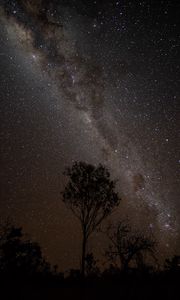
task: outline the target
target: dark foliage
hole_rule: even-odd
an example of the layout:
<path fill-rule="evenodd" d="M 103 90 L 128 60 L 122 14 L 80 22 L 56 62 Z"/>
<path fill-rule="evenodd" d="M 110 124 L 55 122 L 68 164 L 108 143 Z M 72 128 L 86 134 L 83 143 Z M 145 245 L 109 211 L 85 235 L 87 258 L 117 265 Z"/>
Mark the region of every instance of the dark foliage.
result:
<path fill-rule="evenodd" d="M 24 238 L 21 228 L 15 227 L 7 223 L 5 226 L 1 226 L 0 239 L 0 293 L 1 299 L 55 299 L 114 299 L 118 294 L 121 299 L 150 299 L 154 298 L 174 300 L 179 299 L 179 277 L 180 273 L 179 264 L 179 257 L 176 256 L 169 260 L 166 260 L 165 270 L 160 272 L 147 273 L 146 277 L 140 268 L 141 276 L 137 276 L 137 272 L 131 272 L 125 273 L 112 264 L 108 269 L 101 273 L 97 266 L 97 262 L 92 253 L 88 253 L 85 258 L 87 277 L 82 279 L 80 270 L 71 270 L 66 277 L 56 272 L 56 268 L 52 269 L 48 263 L 43 258 L 39 245 Z"/>
<path fill-rule="evenodd" d="M 55 266 L 53 270 L 48 262 L 46 262 L 42 255 L 40 246 L 36 243 L 29 240 L 25 239 L 22 232 L 22 228 L 14 226 L 8 223 L 4 224 L 6 225 L 1 225 L 0 232 L 0 275 L 3 280 L 9 280 L 16 281 L 21 280 L 25 281 L 43 278 L 49 278 L 56 270 Z"/>

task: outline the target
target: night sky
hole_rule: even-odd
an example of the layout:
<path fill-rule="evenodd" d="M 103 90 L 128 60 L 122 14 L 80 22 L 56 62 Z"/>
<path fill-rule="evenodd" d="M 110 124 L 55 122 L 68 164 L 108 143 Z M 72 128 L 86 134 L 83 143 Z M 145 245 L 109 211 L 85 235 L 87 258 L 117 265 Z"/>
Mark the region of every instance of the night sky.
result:
<path fill-rule="evenodd" d="M 0 132 L 1 154 L 1 186 L 0 213 L 1 221 L 9 218 L 17 224 L 23 226 L 24 231 L 41 245 L 44 253 L 51 263 L 58 263 L 60 270 L 78 266 L 80 258 L 80 226 L 72 214 L 63 205 L 61 193 L 66 181 L 63 172 L 66 166 L 71 166 L 74 161 L 84 161 L 94 164 L 102 163 L 110 170 L 112 177 L 118 179 L 117 189 L 122 199 L 118 210 L 111 218 L 112 223 L 127 216 L 134 227 L 154 234 L 158 243 L 157 251 L 160 259 L 171 254 L 179 254 L 180 246 L 180 205 L 179 201 L 180 183 L 179 171 L 180 167 L 179 119 L 180 115 L 180 1 L 130 1 L 126 0 L 114 1 L 82 1 L 8 0 L 0 0 L 0 110 L 1 128 Z M 89 249 L 94 249 L 97 254 L 103 254 L 105 239 L 99 234 L 95 234 L 89 244 Z"/>

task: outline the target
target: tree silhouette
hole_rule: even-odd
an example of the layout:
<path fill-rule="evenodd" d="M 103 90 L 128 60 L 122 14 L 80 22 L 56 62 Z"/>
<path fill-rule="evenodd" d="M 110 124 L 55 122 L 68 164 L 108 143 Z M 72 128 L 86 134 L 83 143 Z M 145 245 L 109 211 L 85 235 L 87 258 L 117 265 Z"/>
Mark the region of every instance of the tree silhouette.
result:
<path fill-rule="evenodd" d="M 106 253 L 106 255 L 111 262 L 119 259 L 122 271 L 127 271 L 130 263 L 134 262 L 138 267 L 144 266 L 144 255 L 149 254 L 156 261 L 155 254 L 155 242 L 151 236 L 147 237 L 141 233 L 132 231 L 131 226 L 123 221 L 119 221 L 118 224 L 113 226 L 111 225 L 108 227 L 106 233 L 110 241 L 109 247 Z"/>
<path fill-rule="evenodd" d="M 83 162 L 75 162 L 71 168 L 67 168 L 64 174 L 70 178 L 65 189 L 63 193 L 63 200 L 67 207 L 70 208 L 73 213 L 78 219 L 80 221 L 82 232 L 82 248 L 81 269 L 81 273 L 84 278 L 85 272 L 85 264 L 86 250 L 87 242 L 89 237 L 97 228 L 106 217 L 110 215 L 112 211 L 119 203 L 120 199 L 118 195 L 115 191 L 115 182 L 110 179 L 110 174 L 108 170 L 103 166 L 101 164 L 96 167 L 90 164 Z"/>
<path fill-rule="evenodd" d="M 5 278 L 10 278 L 16 280 L 19 278 L 23 279 L 30 278 L 34 278 L 41 274 L 43 276 L 51 273 L 51 269 L 49 263 L 46 262 L 42 255 L 40 246 L 36 243 L 29 240 L 25 240 L 22 231 L 22 227 L 15 227 L 8 223 L 4 225 L 1 225 L 0 232 L 0 275 Z"/>

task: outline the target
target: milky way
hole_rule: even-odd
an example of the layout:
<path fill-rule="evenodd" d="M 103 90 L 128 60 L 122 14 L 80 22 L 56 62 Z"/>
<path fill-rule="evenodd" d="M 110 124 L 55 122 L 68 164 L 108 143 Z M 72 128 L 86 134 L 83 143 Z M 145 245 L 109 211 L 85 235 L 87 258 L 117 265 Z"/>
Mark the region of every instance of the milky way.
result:
<path fill-rule="evenodd" d="M 57 262 L 63 267 L 78 261 L 79 235 L 75 233 L 72 237 L 74 219 L 61 203 L 60 193 L 64 184 L 63 169 L 76 160 L 84 160 L 96 164 L 100 162 L 109 168 L 113 177 L 118 179 L 118 190 L 122 198 L 122 203 L 114 219 L 128 215 L 134 225 L 146 231 L 153 231 L 159 243 L 159 253 L 163 248 L 163 253 L 176 252 L 179 246 L 179 225 L 180 207 L 178 202 L 179 188 L 178 171 L 180 164 L 178 137 L 179 81 L 179 40 L 177 8 L 169 1 L 160 1 L 159 5 L 141 1 L 134 4 L 130 1 L 102 1 L 95 1 L 90 4 L 85 1 L 51 1 L 51 5 L 46 1 L 1 1 L 1 45 L 0 49 L 1 75 L 1 100 L 2 128 L 1 133 L 2 155 L 2 196 L 1 205 L 3 218 L 10 217 L 16 222 L 23 225 L 28 233 L 40 241 L 46 254 L 52 261 Z M 66 226 L 72 228 L 72 232 L 66 230 Z M 50 241 L 50 235 L 55 238 Z"/>

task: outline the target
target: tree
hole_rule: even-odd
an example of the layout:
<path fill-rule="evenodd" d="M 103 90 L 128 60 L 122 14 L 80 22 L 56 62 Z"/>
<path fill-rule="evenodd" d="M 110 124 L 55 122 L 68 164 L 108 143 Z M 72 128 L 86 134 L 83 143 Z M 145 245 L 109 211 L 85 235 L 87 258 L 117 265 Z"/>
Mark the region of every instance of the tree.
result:
<path fill-rule="evenodd" d="M 70 208 L 73 213 L 80 222 L 82 231 L 82 248 L 81 269 L 81 273 L 84 278 L 85 272 L 85 266 L 86 248 L 88 239 L 91 234 L 95 231 L 105 218 L 111 214 L 114 208 L 118 206 L 120 199 L 118 195 L 115 191 L 115 182 L 110 179 L 110 173 L 105 167 L 100 164 L 96 167 L 90 164 L 83 162 L 75 162 L 71 168 L 67 168 L 64 174 L 70 178 L 64 190 L 63 195 L 63 200 L 67 207 Z"/>
<path fill-rule="evenodd" d="M 15 227 L 9 223 L 0 226 L 0 275 L 4 278 L 11 278 L 15 280 L 19 278 L 23 279 L 34 278 L 38 275 L 38 276 L 43 275 L 50 275 L 51 271 L 50 265 L 46 262 L 42 255 L 40 246 L 36 243 L 29 240 L 25 240 L 22 231 L 22 227 Z"/>
<path fill-rule="evenodd" d="M 148 237 L 138 232 L 132 232 L 131 226 L 123 221 L 120 222 L 114 226 L 110 225 L 107 229 L 106 233 L 110 241 L 110 245 L 106 254 L 110 261 L 115 261 L 118 257 L 122 271 L 127 271 L 128 267 L 129 267 L 130 263 L 134 262 L 138 267 L 144 266 L 144 255 L 149 254 L 155 261 L 156 259 L 154 254 L 155 250 L 155 242 L 152 237 Z"/>

